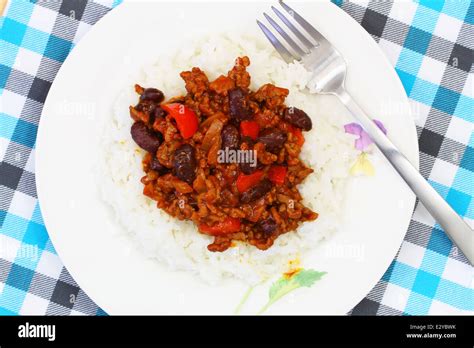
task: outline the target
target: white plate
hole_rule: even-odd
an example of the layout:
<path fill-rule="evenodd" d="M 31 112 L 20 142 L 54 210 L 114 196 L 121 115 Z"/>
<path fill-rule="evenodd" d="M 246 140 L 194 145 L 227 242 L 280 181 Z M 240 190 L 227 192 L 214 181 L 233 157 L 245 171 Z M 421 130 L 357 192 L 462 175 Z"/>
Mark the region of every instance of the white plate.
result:
<path fill-rule="evenodd" d="M 117 228 L 97 193 L 94 176 L 94 161 L 99 133 L 98 120 L 109 113 L 119 90 L 124 88 L 123 77 L 145 61 L 156 57 L 164 50 L 179 43 L 185 37 L 246 26 L 261 35 L 254 21 L 274 3 L 153 3 L 124 3 L 102 19 L 76 47 L 61 68 L 48 95 L 38 132 L 36 169 L 38 190 L 43 216 L 51 239 L 64 264 L 81 287 L 97 304 L 110 314 L 179 313 L 231 313 L 247 288 L 242 283 L 230 280 L 212 287 L 183 272 L 173 272 L 144 258 L 126 240 L 116 235 Z M 320 314 L 345 314 L 366 295 L 383 275 L 399 248 L 409 223 L 415 200 L 414 196 L 385 160 L 378 158 L 376 177 L 355 180 L 348 197 L 347 212 L 348 221 L 345 228 L 312 254 L 310 267 L 329 273 L 314 286 L 298 290 L 298 295 L 283 298 L 271 307 L 267 313 Z M 409 113 L 408 101 L 396 73 L 371 37 L 352 19 L 332 3 L 313 2 L 292 4 L 299 11 L 337 47 L 348 63 L 347 88 L 368 112 L 385 123 L 392 141 L 418 166 L 418 149 L 415 125 Z M 253 313 L 267 300 L 268 286 L 255 289 L 243 312 Z"/>

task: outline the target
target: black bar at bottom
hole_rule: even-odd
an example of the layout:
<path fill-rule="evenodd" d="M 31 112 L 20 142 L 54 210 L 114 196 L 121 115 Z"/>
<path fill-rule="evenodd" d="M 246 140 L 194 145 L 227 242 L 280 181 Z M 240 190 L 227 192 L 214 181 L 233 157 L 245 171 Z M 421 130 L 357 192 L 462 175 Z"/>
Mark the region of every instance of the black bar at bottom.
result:
<path fill-rule="evenodd" d="M 141 344 L 185 344 L 191 346 L 204 345 L 223 345 L 227 344 L 254 345 L 284 344 L 291 347 L 319 344 L 397 344 L 422 346 L 448 345 L 449 347 L 460 346 L 472 347 L 474 342 L 473 326 L 473 317 L 447 316 L 407 317 L 293 316 L 228 317 L 206 316 L 156 316 L 64 317 L 40 317 L 25 316 L 21 317 L 0 317 L 0 348 L 8 348 L 14 345 L 26 346 L 68 344 L 130 344 L 135 347 Z M 52 335 L 54 325 L 54 341 Z"/>

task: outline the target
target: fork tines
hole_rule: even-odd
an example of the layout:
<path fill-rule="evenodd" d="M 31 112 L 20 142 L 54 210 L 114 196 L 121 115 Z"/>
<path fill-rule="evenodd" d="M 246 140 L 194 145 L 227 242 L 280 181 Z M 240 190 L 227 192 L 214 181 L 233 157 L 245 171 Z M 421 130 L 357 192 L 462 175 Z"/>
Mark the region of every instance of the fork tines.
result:
<path fill-rule="evenodd" d="M 279 34 L 282 37 L 289 47 L 287 48 L 264 24 L 257 20 L 257 23 L 267 38 L 286 62 L 289 63 L 295 60 L 300 60 L 304 55 L 309 54 L 311 49 L 319 46 L 327 41 L 321 33 L 320 33 L 300 15 L 282 1 L 278 1 L 282 7 L 305 32 L 307 35 L 303 34 L 283 13 L 273 6 L 271 8 L 277 16 L 290 30 L 292 32 L 299 43 L 296 42 L 289 34 L 284 31 L 281 26 L 266 13 L 263 14 L 270 24 Z"/>

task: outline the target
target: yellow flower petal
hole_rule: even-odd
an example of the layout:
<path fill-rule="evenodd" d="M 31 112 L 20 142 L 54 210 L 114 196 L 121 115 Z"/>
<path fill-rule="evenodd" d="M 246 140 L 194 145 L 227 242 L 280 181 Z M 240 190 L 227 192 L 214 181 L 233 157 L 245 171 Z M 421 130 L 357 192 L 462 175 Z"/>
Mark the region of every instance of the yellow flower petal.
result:
<path fill-rule="evenodd" d="M 375 175 L 375 170 L 373 166 L 369 160 L 368 159 L 367 153 L 363 152 L 358 156 L 354 165 L 353 165 L 350 170 L 350 174 L 355 176 L 356 175 L 361 174 L 369 176 L 371 176 Z"/>

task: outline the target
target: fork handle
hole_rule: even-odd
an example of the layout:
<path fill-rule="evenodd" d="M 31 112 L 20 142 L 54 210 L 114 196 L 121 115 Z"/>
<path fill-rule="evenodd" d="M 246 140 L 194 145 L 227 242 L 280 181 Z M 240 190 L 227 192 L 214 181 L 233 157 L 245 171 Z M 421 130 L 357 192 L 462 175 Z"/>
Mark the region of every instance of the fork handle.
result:
<path fill-rule="evenodd" d="M 359 122 L 388 160 L 405 181 L 421 202 L 471 263 L 474 264 L 474 232 L 467 224 L 451 207 L 434 189 L 423 177 L 418 171 L 366 114 L 344 88 L 340 88 L 334 93 Z"/>

